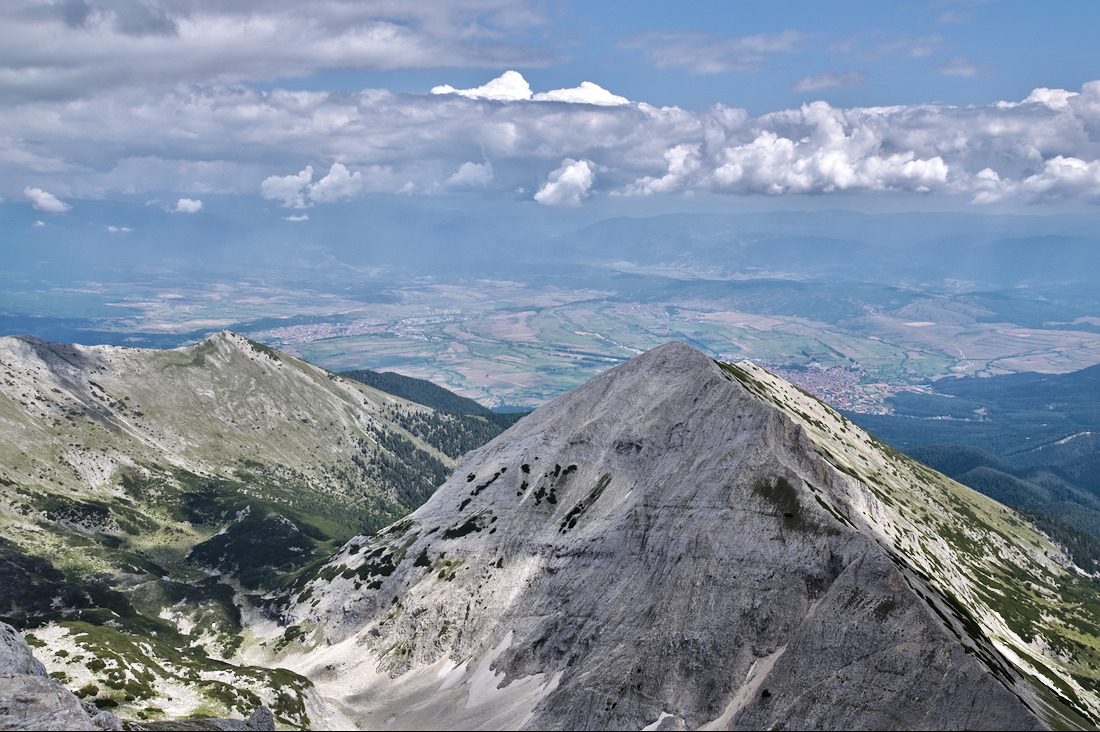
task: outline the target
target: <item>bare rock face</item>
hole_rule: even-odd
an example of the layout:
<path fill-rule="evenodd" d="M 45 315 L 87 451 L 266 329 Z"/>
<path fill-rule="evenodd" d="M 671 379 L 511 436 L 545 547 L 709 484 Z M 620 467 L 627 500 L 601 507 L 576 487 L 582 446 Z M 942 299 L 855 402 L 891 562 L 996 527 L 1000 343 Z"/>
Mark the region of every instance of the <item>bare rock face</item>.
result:
<path fill-rule="evenodd" d="M 19 633 L 12 626 L 0 622 L 0 676 L 5 678 L 22 675 L 47 676 L 45 668 L 41 662 L 35 659 L 29 646 Z"/>
<path fill-rule="evenodd" d="M 750 364 L 720 365 L 682 343 L 670 343 L 601 375 L 535 412 L 467 459 L 424 507 L 374 538 L 353 540 L 300 593 L 289 621 L 316 647 L 290 660 L 363 728 L 685 729 L 817 728 L 822 729 L 1037 729 L 1052 723 L 1086 725 L 1097 701 L 1084 690 L 1071 710 L 1022 657 L 1034 652 L 984 596 L 975 577 L 1030 572 L 1049 589 L 1069 580 L 1055 549 L 999 506 L 886 449 L 839 415 Z"/>
<path fill-rule="evenodd" d="M 12 626 L 0 622 L 0 730 L 122 730 L 122 724 L 116 717 L 80 700 L 55 679 L 48 677 L 41 663 L 35 659 L 27 643 Z"/>

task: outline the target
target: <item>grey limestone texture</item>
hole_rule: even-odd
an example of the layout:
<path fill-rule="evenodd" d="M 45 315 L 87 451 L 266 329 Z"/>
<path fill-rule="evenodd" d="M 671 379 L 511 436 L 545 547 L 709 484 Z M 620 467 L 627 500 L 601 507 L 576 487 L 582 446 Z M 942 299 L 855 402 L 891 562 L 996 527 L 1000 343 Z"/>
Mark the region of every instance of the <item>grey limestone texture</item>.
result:
<path fill-rule="evenodd" d="M 116 717 L 80 700 L 55 679 L 48 676 L 42 664 L 35 659 L 29 645 L 12 626 L 0 622 L 0 730 L 122 730 L 122 724 Z"/>
<path fill-rule="evenodd" d="M 1022 678 L 984 637 L 966 638 L 924 578 L 891 553 L 845 502 L 854 482 L 819 456 L 801 426 L 749 390 L 703 354 L 682 343 L 670 343 L 617 367 L 545 406 L 466 459 L 426 505 L 382 536 L 348 545 L 288 620 L 320 628 L 331 653 L 312 652 L 327 665 L 315 674 L 321 692 L 336 696 L 362 728 L 693 729 L 1034 729 L 1046 726 L 1021 695 Z"/>

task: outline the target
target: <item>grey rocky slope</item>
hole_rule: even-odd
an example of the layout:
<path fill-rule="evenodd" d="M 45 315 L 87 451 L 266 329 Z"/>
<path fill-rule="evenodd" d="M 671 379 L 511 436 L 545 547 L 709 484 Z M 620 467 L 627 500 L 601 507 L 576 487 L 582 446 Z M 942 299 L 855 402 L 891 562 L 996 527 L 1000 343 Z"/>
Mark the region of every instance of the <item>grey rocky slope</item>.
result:
<path fill-rule="evenodd" d="M 286 670 L 243 664 L 239 657 L 250 641 L 249 625 L 264 620 L 259 596 L 339 548 L 349 537 L 381 527 L 419 506 L 453 469 L 468 417 L 442 414 L 331 373 L 226 331 L 193 346 L 170 350 L 58 344 L 31 337 L 0 337 L 0 617 L 25 630 L 48 668 L 85 699 L 141 720 L 201 713 L 217 716 L 245 715 L 261 703 L 271 706 L 284 724 L 306 724 L 312 697 L 308 680 Z"/>
<path fill-rule="evenodd" d="M 820 402 L 751 364 L 717 364 L 685 344 L 670 343 L 611 370 L 541 408 L 467 459 L 422 508 L 378 535 L 353 540 L 292 597 L 284 637 L 293 637 L 281 662 L 307 676 L 363 728 L 471 728 L 590 729 L 671 728 L 992 729 L 1094 726 L 1100 718 L 1095 580 L 1082 574 L 1059 548 L 1008 509 L 888 449 Z"/>
<path fill-rule="evenodd" d="M 122 730 L 122 723 L 114 715 L 99 710 L 92 704 L 79 700 L 57 680 L 48 676 L 43 665 L 35 659 L 29 646 L 11 625 L 0 623 L 0 730 Z"/>
<path fill-rule="evenodd" d="M 120 730 L 124 729 L 169 730 L 239 730 L 243 732 L 275 729 L 273 715 L 270 709 L 261 706 L 246 720 L 208 718 L 200 720 L 169 720 L 146 723 L 142 725 L 125 724 L 113 714 L 100 710 L 92 703 L 80 700 L 57 680 L 47 675 L 45 668 L 34 656 L 30 647 L 13 627 L 0 622 L 0 730 Z"/>

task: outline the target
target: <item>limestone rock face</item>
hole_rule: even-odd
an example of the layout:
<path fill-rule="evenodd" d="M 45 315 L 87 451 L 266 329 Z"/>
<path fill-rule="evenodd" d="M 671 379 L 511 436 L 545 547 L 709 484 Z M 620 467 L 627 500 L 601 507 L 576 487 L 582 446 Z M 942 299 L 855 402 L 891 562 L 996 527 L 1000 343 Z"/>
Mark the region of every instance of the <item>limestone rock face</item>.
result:
<path fill-rule="evenodd" d="M 46 670 L 41 662 L 35 659 L 29 646 L 19 633 L 11 626 L 5 623 L 0 623 L 0 677 L 10 677 L 24 675 L 47 676 Z"/>
<path fill-rule="evenodd" d="M 35 659 L 29 646 L 12 626 L 0 622 L 0 730 L 122 730 L 121 722 L 115 717 L 81 701 L 54 678 L 48 677 L 41 663 Z"/>
<path fill-rule="evenodd" d="M 316 647 L 284 662 L 306 674 L 364 728 L 686 729 L 690 728 L 953 729 L 1035 729 L 1053 723 L 1086 724 L 1096 702 L 1084 690 L 1071 710 L 1020 660 L 1027 646 L 976 589 L 975 575 L 1025 570 L 1065 580 L 1064 556 L 1023 524 L 1001 518 L 1005 509 L 886 449 L 830 409 L 750 364 L 720 365 L 683 343 L 670 343 L 617 367 L 541 408 L 468 458 L 421 509 L 377 536 L 351 541 L 300 593 L 289 618 Z M 939 521 L 965 539 L 944 539 Z"/>

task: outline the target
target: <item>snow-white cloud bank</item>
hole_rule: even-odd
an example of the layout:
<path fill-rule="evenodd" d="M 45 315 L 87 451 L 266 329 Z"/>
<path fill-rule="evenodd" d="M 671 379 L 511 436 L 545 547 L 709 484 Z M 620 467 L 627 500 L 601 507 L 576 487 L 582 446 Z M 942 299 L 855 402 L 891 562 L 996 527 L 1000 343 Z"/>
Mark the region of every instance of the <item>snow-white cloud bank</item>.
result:
<path fill-rule="evenodd" d="M 552 101 L 610 106 L 629 104 L 630 100 L 624 97 L 613 94 L 607 90 L 592 82 L 584 81 L 578 87 L 559 89 L 533 95 L 533 101 Z"/>
<path fill-rule="evenodd" d="M 454 94 L 468 98 L 498 101 L 552 101 L 609 106 L 629 104 L 630 100 L 614 94 L 590 81 L 584 81 L 577 87 L 560 89 L 534 94 L 526 79 L 519 73 L 511 69 L 497 78 L 479 87 L 467 89 L 457 89 L 449 85 L 441 85 L 432 88 L 431 93 L 436 95 L 447 94 Z"/>
<path fill-rule="evenodd" d="M 498 101 L 519 101 L 531 99 L 532 91 L 529 84 L 521 74 L 513 70 L 509 71 L 479 87 L 467 89 L 457 89 L 449 85 L 441 85 L 432 88 L 431 93 L 436 95 L 447 94 L 454 94 L 472 99 L 480 99 Z"/>
<path fill-rule="evenodd" d="M 0 195 L 23 195 L 43 211 L 61 211 L 66 205 L 34 184 L 74 197 L 178 190 L 193 197 L 204 192 L 255 193 L 292 210 L 344 201 L 369 193 L 398 193 L 514 196 L 520 188 L 547 205 L 577 205 L 600 195 L 663 195 L 702 192 L 731 195 L 825 195 L 846 192 L 963 196 L 977 204 L 1011 199 L 1024 201 L 1077 200 L 1100 204 L 1100 81 L 1087 83 L 1078 91 L 1038 88 L 1023 100 L 968 107 L 944 105 L 838 108 L 819 101 L 757 117 L 723 104 L 699 112 L 630 101 L 588 81 L 570 89 L 535 91 L 521 74 L 509 71 L 477 88 L 436 87 L 431 94 L 404 94 L 368 89 L 356 93 L 254 89 L 231 85 L 194 86 L 153 95 L 120 93 L 75 104 L 34 101 L 8 108 L 0 134 L 0 167 L 11 190 L 0 190 Z M 859 82 L 859 75 L 812 78 L 806 86 Z M 314 170 L 329 171 L 315 181 Z"/>

